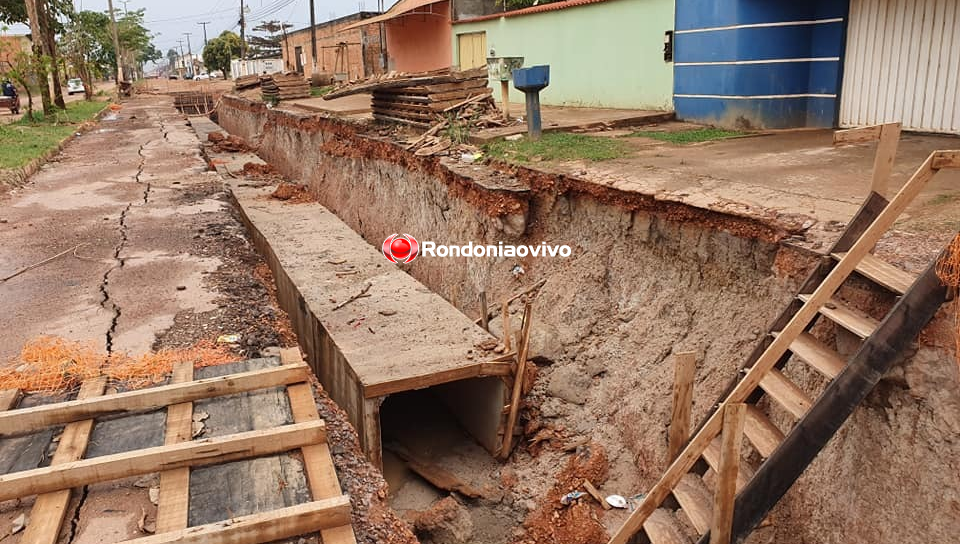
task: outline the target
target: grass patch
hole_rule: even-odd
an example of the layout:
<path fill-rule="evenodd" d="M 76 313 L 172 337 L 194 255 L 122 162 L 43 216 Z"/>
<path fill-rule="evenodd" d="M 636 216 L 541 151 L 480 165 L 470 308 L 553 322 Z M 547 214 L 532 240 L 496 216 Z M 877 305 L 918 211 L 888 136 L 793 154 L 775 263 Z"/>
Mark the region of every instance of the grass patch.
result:
<path fill-rule="evenodd" d="M 97 101 L 76 101 L 68 104 L 66 110 L 44 118 L 41 113 L 35 111 L 33 122 L 25 115 L 18 121 L 0 126 L 0 169 L 15 168 L 21 167 L 54 148 L 65 138 L 74 132 L 79 124 L 91 119 L 107 106 L 107 102 Z"/>
<path fill-rule="evenodd" d="M 613 138 L 555 132 L 543 134 L 541 139 L 537 141 L 530 140 L 525 137 L 516 141 L 499 140 L 485 145 L 485 151 L 490 157 L 521 162 L 544 161 L 561 161 L 578 160 L 601 161 L 614 159 L 626 156 L 630 150 L 627 144 Z"/>
<path fill-rule="evenodd" d="M 673 132 L 657 131 L 637 131 L 630 134 L 626 137 L 644 137 L 677 144 L 687 144 L 718 140 L 744 135 L 746 133 L 716 128 L 700 128 Z"/>
<path fill-rule="evenodd" d="M 328 86 L 316 87 L 311 86 L 310 92 L 312 97 L 321 97 L 330 92 L 335 88 L 332 84 Z"/>

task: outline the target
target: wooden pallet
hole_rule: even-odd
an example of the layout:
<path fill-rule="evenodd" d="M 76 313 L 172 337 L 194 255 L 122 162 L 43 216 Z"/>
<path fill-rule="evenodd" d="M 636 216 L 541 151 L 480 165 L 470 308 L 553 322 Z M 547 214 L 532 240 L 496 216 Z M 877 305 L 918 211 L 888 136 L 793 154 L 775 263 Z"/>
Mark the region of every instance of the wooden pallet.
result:
<path fill-rule="evenodd" d="M 818 268 L 811 273 L 798 294 L 773 324 L 701 426 L 680 444 L 671 436 L 672 463 L 609 543 L 625 544 L 639 534 L 655 544 L 692 542 L 683 527 L 694 526 L 698 544 L 742 542 L 763 520 L 870 391 L 945 300 L 946 292 L 935 275 L 935 262 L 919 277 L 911 276 L 869 253 L 902 212 L 941 168 L 960 168 L 960 154 L 954 151 L 934 151 L 890 202 L 882 195 L 896 146 L 890 143 L 891 135 L 899 135 L 899 125 L 842 131 L 836 140 L 840 143 L 880 141 L 870 196 Z M 837 298 L 838 292 L 854 272 L 901 297 L 882 320 L 873 320 Z M 847 360 L 810 334 L 813 326 L 821 317 L 863 339 L 862 347 Z M 790 361 L 811 367 L 829 380 L 825 390 L 815 399 L 781 372 Z M 737 426 L 763 462 L 756 468 L 740 457 Z M 782 431 L 767 415 L 774 409 L 796 421 Z M 674 399 L 681 398 L 685 384 L 678 384 Z M 708 488 L 707 481 L 714 482 L 714 494 Z M 674 415 L 687 412 L 675 406 Z"/>
<path fill-rule="evenodd" d="M 73 489 L 97 483 L 158 472 L 160 476 L 156 534 L 130 541 L 137 544 L 182 543 L 263 543 L 319 531 L 325 544 L 356 544 L 350 520 L 350 499 L 342 493 L 326 440 L 325 423 L 320 419 L 308 379 L 310 372 L 296 348 L 281 351 L 281 366 L 194 381 L 192 365 L 177 365 L 170 385 L 103 396 L 106 380 L 103 376 L 83 383 L 77 400 L 16 410 L 17 391 L 0 391 L 0 435 L 26 434 L 52 425 L 67 424 L 50 466 L 0 475 L 0 501 L 38 495 L 20 543 L 36 544 L 57 542 Z M 188 527 L 190 469 L 285 452 L 300 450 L 312 501 L 267 512 L 260 512 L 206 525 Z M 280 386 L 285 387 L 294 421 L 289 425 L 197 440 L 192 439 L 193 401 Z M 140 411 L 166 407 L 167 413 L 164 445 L 84 459 L 95 417 Z"/>

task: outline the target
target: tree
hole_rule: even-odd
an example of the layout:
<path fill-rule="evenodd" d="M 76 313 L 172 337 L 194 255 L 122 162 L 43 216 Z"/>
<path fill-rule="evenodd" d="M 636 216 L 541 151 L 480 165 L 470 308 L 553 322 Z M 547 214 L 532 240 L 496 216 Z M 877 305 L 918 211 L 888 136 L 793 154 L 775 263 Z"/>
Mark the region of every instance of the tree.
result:
<path fill-rule="evenodd" d="M 142 64 L 147 61 L 160 59 L 163 55 L 151 43 L 153 36 L 144 25 L 144 9 L 139 9 L 126 12 L 117 20 L 118 37 L 121 51 L 121 58 L 125 74 L 129 77 L 135 72 L 142 75 Z"/>
<path fill-rule="evenodd" d="M 104 13 L 86 10 L 71 14 L 61 41 L 61 49 L 79 77 L 83 80 L 87 99 L 91 99 L 94 91 L 94 76 L 100 76 L 111 71 L 114 56 L 111 38 L 109 31 L 109 17 Z"/>
<path fill-rule="evenodd" d="M 31 89 L 31 79 L 37 71 L 36 62 L 42 62 L 42 59 L 36 59 L 31 53 L 23 51 L 13 46 L 11 42 L 0 42 L 0 51 L 5 59 L 4 65 L 5 69 L 2 73 L 3 79 L 15 82 L 27 95 L 27 118 L 33 121 L 33 95 Z"/>
<path fill-rule="evenodd" d="M 288 28 L 292 27 L 292 24 L 282 23 L 276 19 L 271 21 L 264 21 L 259 25 L 253 28 L 251 31 L 270 34 L 266 36 L 251 35 L 248 40 L 250 48 L 250 52 L 248 56 L 251 58 L 276 58 L 281 56 L 282 38 L 281 33 Z"/>
<path fill-rule="evenodd" d="M 166 57 L 168 61 L 169 69 L 172 72 L 176 70 L 177 66 L 177 62 L 179 55 L 176 49 L 172 48 L 167 51 Z"/>
<path fill-rule="evenodd" d="M 221 70 L 226 74 L 230 74 L 230 62 L 233 57 L 240 57 L 242 46 L 241 38 L 236 34 L 230 31 L 224 31 L 217 37 L 208 42 L 203 51 L 203 59 L 208 71 L 217 70 Z"/>

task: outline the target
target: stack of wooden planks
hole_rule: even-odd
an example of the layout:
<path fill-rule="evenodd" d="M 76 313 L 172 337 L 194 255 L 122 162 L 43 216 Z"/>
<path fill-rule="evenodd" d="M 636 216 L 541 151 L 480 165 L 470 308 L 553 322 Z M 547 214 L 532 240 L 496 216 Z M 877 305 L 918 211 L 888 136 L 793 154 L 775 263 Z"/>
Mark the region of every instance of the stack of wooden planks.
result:
<path fill-rule="evenodd" d="M 354 94 L 372 92 L 372 108 L 374 117 L 381 120 L 406 123 L 418 126 L 429 126 L 445 113 L 470 104 L 488 100 L 492 92 L 488 85 L 488 77 L 486 67 L 460 72 L 444 71 L 405 75 L 393 75 L 351 85 L 334 91 L 324 96 L 326 100 Z"/>
<path fill-rule="evenodd" d="M 234 90 L 242 90 L 259 86 L 260 84 L 260 76 L 255 74 L 244 76 L 238 77 L 235 81 Z"/>
<path fill-rule="evenodd" d="M 307 98 L 311 96 L 310 86 L 309 82 L 300 75 L 296 73 L 290 73 L 288 74 L 274 74 L 261 79 L 261 88 L 264 101 L 276 101 L 303 98 Z"/>

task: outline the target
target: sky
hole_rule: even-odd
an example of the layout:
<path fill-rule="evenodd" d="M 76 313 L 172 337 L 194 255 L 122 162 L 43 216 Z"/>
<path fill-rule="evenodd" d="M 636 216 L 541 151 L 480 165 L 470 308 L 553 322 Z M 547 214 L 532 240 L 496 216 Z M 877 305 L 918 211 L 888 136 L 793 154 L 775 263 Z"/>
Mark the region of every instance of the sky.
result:
<path fill-rule="evenodd" d="M 116 9 L 145 9 L 145 25 L 155 36 L 153 43 L 164 55 L 171 48 L 180 49 L 179 40 L 183 40 L 183 49 L 186 54 L 188 47 L 186 33 L 190 33 L 190 48 L 195 53 L 199 53 L 203 44 L 203 28 L 198 22 L 209 22 L 206 28 L 208 38 L 213 38 L 226 29 L 239 33 L 239 0 L 128 0 L 125 5 L 121 0 L 113 0 Z M 291 30 L 309 27 L 309 0 L 246 0 L 248 30 L 265 20 L 280 20 L 294 25 Z M 365 11 L 376 11 L 378 0 L 315 0 L 316 21 L 319 23 L 354 13 L 361 9 Z M 107 0 L 73 0 L 77 10 L 107 11 Z M 10 34 L 28 33 L 27 27 L 14 26 L 9 29 Z M 396 0 L 383 0 L 386 10 Z"/>

